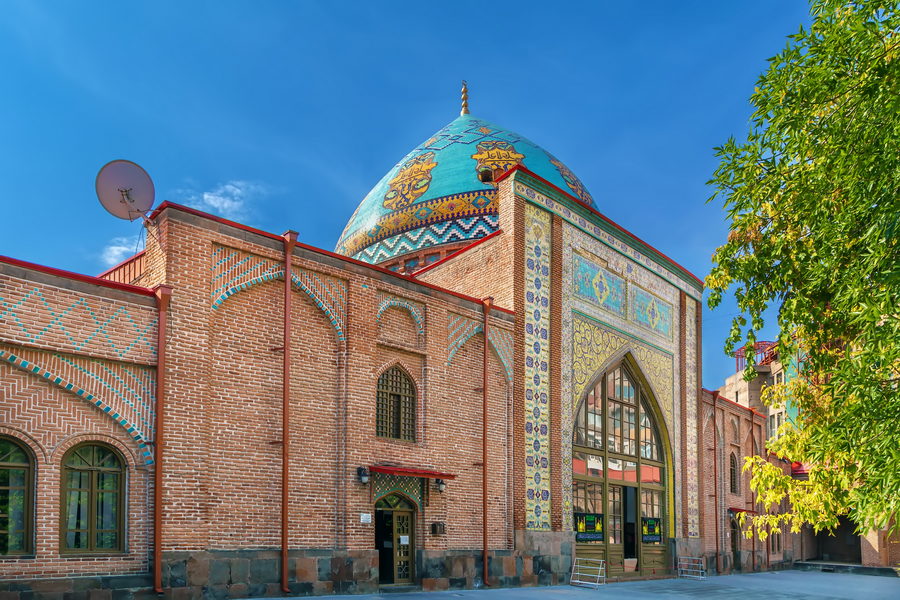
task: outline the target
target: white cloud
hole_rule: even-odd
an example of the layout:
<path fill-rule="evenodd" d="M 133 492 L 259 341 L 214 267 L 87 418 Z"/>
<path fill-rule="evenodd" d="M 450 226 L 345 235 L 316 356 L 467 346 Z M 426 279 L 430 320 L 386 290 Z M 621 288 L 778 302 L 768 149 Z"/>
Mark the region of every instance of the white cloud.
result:
<path fill-rule="evenodd" d="M 221 184 L 208 191 L 200 192 L 190 189 L 175 190 L 175 195 L 181 198 L 176 200 L 184 203 L 189 206 L 233 220 L 246 219 L 250 204 L 256 199 L 268 193 L 268 189 L 265 185 L 255 182 L 240 180 L 232 180 Z"/>
<path fill-rule="evenodd" d="M 141 249 L 138 247 L 140 240 L 140 236 L 132 236 L 130 237 L 117 237 L 112 239 L 103 250 L 101 254 L 101 259 L 106 267 L 113 267 L 136 253 Z"/>

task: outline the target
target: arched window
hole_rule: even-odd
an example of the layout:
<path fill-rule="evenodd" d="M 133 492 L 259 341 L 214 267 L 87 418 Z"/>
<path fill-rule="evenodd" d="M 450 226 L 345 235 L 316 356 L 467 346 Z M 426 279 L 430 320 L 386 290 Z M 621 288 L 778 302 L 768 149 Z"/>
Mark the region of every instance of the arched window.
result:
<path fill-rule="evenodd" d="M 739 478 L 738 461 L 735 454 L 731 452 L 730 459 L 730 490 L 732 494 L 740 494 L 739 483 Z"/>
<path fill-rule="evenodd" d="M 573 432 L 573 521 L 577 542 L 582 545 L 581 550 L 594 557 L 613 556 L 635 558 L 640 552 L 649 574 L 654 567 L 654 559 L 665 563 L 663 520 L 665 512 L 665 453 L 655 421 L 649 391 L 643 388 L 623 362 L 601 375 L 576 408 Z"/>
<path fill-rule="evenodd" d="M 0 555 L 13 555 L 28 554 L 32 552 L 31 519 L 33 489 L 33 462 L 29 451 L 17 441 L 8 437 L 0 436 Z"/>
<path fill-rule="evenodd" d="M 414 384 L 408 375 L 399 367 L 392 367 L 383 373 L 378 381 L 377 392 L 376 429 L 377 436 L 410 441 L 416 441 L 416 397 Z"/>
<path fill-rule="evenodd" d="M 67 552 L 107 552 L 124 550 L 124 523 L 125 469 L 124 462 L 112 447 L 95 443 L 86 443 L 73 448 L 63 457 L 61 549 Z"/>

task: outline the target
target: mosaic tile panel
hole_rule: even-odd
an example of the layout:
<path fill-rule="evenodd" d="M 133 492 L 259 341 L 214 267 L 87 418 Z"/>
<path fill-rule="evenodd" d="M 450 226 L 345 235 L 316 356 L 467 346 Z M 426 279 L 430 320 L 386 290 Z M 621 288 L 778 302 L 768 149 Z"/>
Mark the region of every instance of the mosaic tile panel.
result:
<path fill-rule="evenodd" d="M 686 380 L 687 396 L 687 404 L 684 408 L 686 417 L 686 425 L 687 451 L 685 459 L 686 465 L 686 482 L 688 497 L 688 537 L 700 537 L 699 480 L 699 469 L 696 449 L 698 445 L 698 425 L 697 405 L 698 389 L 696 356 L 697 350 L 696 314 L 697 306 L 693 300 L 686 299 L 685 354 L 684 375 Z"/>
<path fill-rule="evenodd" d="M 423 479 L 418 477 L 400 476 L 392 474 L 378 473 L 371 473 L 372 478 L 371 483 L 373 490 L 373 500 L 376 501 L 380 498 L 395 492 L 399 492 L 410 498 L 417 506 L 421 510 L 423 506 L 423 491 L 422 487 Z"/>
<path fill-rule="evenodd" d="M 219 308 L 229 297 L 254 285 L 269 281 L 284 280 L 284 267 L 282 262 L 234 249 L 216 245 L 212 252 L 211 280 L 212 284 L 211 301 L 213 309 Z M 338 339 L 344 341 L 347 299 L 347 286 L 345 282 L 333 277 L 295 267 L 292 276 L 293 286 L 308 295 L 325 314 L 335 329 Z"/>
<path fill-rule="evenodd" d="M 448 320 L 447 344 L 448 358 L 447 365 L 451 364 L 456 354 L 471 337 L 483 331 L 483 323 L 457 314 L 451 313 Z M 508 382 L 512 383 L 513 371 L 513 338 L 510 332 L 493 327 L 489 331 L 488 338 L 503 366 Z"/>
<path fill-rule="evenodd" d="M 525 234 L 524 239 L 526 263 L 524 271 L 525 287 L 524 319 L 525 371 L 524 389 L 525 393 L 526 530 L 551 530 L 549 405 L 550 389 L 549 371 L 550 281 L 551 226 L 550 214 L 533 205 L 525 204 Z"/>
<path fill-rule="evenodd" d="M 425 336 L 425 325 L 424 306 L 420 304 L 401 298 L 387 294 L 381 292 L 378 309 L 376 315 L 376 321 L 380 321 L 383 314 L 388 308 L 395 307 L 405 309 L 413 319 L 416 325 L 419 336 Z"/>
<path fill-rule="evenodd" d="M 499 218 L 497 214 L 487 214 L 468 218 L 463 218 L 432 224 L 389 237 L 368 246 L 353 256 L 358 260 L 374 264 L 411 252 L 442 244 L 470 240 L 474 241 L 495 232 L 498 228 Z"/>
<path fill-rule="evenodd" d="M 672 340 L 674 310 L 672 305 L 636 286 L 631 285 L 632 304 L 631 317 L 633 321 L 668 340 Z"/>
<path fill-rule="evenodd" d="M 683 279 L 679 276 L 647 255 L 623 242 L 600 226 L 588 220 L 571 210 L 562 203 L 556 201 L 540 193 L 521 183 L 516 182 L 515 191 L 517 195 L 537 204 L 558 215 L 569 223 L 626 257 L 636 265 L 646 269 L 661 277 L 679 289 L 684 291 L 691 297 L 699 300 L 701 296 L 701 289 Z"/>
<path fill-rule="evenodd" d="M 155 407 L 155 369 L 133 365 L 122 365 L 102 361 L 4 346 L 0 348 L 0 361 L 29 373 L 69 392 L 91 404 L 115 421 L 137 444 L 143 455 L 146 464 L 153 464 L 152 452 L 146 442 L 152 442 L 154 431 Z M 75 377 L 68 379 L 62 375 L 74 372 Z"/>
<path fill-rule="evenodd" d="M 136 360 L 142 362 L 154 362 L 156 355 L 156 322 L 155 309 L 130 306 L 96 297 L 59 291 L 46 295 L 41 287 L 25 288 L 18 286 L 0 285 L 0 336 L 28 345 L 47 344 L 69 352 L 102 355 L 115 360 Z"/>
<path fill-rule="evenodd" d="M 623 278 L 594 263 L 589 259 L 579 254 L 573 254 L 572 260 L 573 284 L 573 291 L 575 295 L 604 309 L 620 316 L 624 316 L 626 311 L 626 283 Z"/>

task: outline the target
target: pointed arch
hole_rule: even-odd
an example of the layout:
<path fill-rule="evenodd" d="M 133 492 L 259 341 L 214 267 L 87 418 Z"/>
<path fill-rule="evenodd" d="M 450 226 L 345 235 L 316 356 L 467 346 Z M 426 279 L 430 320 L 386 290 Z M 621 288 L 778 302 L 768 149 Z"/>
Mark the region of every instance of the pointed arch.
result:
<path fill-rule="evenodd" d="M 666 522 L 669 532 L 676 532 L 675 519 L 675 510 L 674 449 L 667 424 L 655 391 L 640 364 L 631 345 L 627 344 L 608 357 L 592 375 L 578 397 L 571 415 L 572 419 L 564 425 L 563 435 L 568 436 L 569 442 L 574 442 L 575 422 L 579 417 L 583 403 L 608 373 L 618 366 L 623 366 L 628 374 L 641 390 L 645 400 L 643 404 L 649 413 L 651 424 L 657 434 L 661 452 L 659 460 L 664 466 L 664 480 L 666 504 L 669 508 Z M 602 440 L 604 452 L 607 446 L 607 440 Z M 636 460 L 640 453 L 639 447 L 634 455 Z M 603 408 L 603 419 L 608 418 Z M 636 398 L 636 403 L 640 403 L 640 398 Z M 571 487 L 572 481 L 567 482 Z"/>
<path fill-rule="evenodd" d="M 152 453 L 147 443 L 146 432 L 140 430 L 137 424 L 124 417 L 123 415 L 104 399 L 49 371 L 45 368 L 5 350 L 0 350 L 0 360 L 36 377 L 43 379 L 50 384 L 74 395 L 91 404 L 100 410 L 115 422 L 117 426 L 125 430 L 128 435 L 138 447 L 142 454 L 146 465 L 150 465 L 154 462 Z"/>
<path fill-rule="evenodd" d="M 387 296 L 381 301 L 376 314 L 376 321 L 380 321 L 384 312 L 390 308 L 397 308 L 406 311 L 412 318 L 415 323 L 417 330 L 419 336 L 425 337 L 425 322 L 421 309 L 409 301 L 401 298 L 391 296 Z"/>

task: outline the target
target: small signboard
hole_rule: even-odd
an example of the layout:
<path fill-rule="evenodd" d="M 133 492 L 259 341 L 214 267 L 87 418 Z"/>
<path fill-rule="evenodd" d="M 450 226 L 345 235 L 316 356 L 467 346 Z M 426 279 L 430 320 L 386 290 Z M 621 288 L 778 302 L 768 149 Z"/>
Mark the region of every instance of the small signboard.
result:
<path fill-rule="evenodd" d="M 361 513 L 360 516 L 360 523 L 365 524 L 371 524 L 372 522 L 372 514 L 370 513 Z"/>
<path fill-rule="evenodd" d="M 409 545 L 409 536 L 407 535 L 403 535 L 399 536 L 399 545 Z"/>
<path fill-rule="evenodd" d="M 604 540 L 603 523 L 603 513 L 581 513 L 577 512 L 573 514 L 576 534 L 576 541 L 581 542 L 598 542 Z"/>
<path fill-rule="evenodd" d="M 662 538 L 661 531 L 661 519 L 644 517 L 642 520 L 642 543 L 660 543 Z"/>

